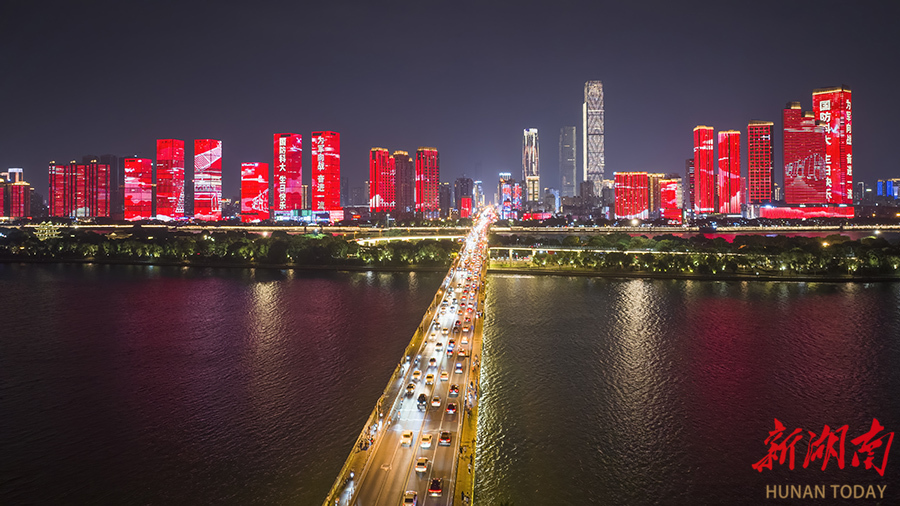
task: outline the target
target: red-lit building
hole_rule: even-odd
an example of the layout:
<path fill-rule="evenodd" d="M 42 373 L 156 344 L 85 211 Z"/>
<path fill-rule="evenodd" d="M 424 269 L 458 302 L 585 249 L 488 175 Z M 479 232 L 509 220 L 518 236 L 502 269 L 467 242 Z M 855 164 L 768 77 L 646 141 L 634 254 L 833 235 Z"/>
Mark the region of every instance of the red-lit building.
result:
<path fill-rule="evenodd" d="M 429 147 L 419 147 L 416 154 L 416 190 L 415 194 L 416 204 L 416 212 L 421 213 L 425 219 L 437 219 L 440 211 L 440 200 L 439 187 L 440 183 L 439 158 L 438 149 Z"/>
<path fill-rule="evenodd" d="M 156 218 L 163 220 L 170 220 L 184 218 L 185 193 L 184 189 L 185 175 L 185 152 L 184 141 L 175 139 L 158 139 L 157 143 L 156 172 Z"/>
<path fill-rule="evenodd" d="M 266 220 L 270 218 L 269 207 L 269 167 L 268 163 L 250 162 L 241 163 L 241 221 L 245 223 Z"/>
<path fill-rule="evenodd" d="M 293 133 L 274 134 L 274 196 L 273 213 L 275 217 L 291 217 L 298 213 L 303 208 L 302 195 L 302 135 Z"/>
<path fill-rule="evenodd" d="M 714 128 L 706 126 L 696 126 L 694 130 L 694 170 L 693 183 L 694 199 L 694 210 L 697 215 L 711 214 L 716 212 L 715 200 L 716 190 L 714 159 L 714 141 L 713 136 Z"/>
<path fill-rule="evenodd" d="M 74 170 L 69 170 L 74 168 L 74 164 L 64 165 L 51 161 L 49 165 L 49 207 L 48 211 L 50 217 L 69 217 L 73 215 L 74 205 Z"/>
<path fill-rule="evenodd" d="M 740 132 L 732 130 L 718 132 L 718 212 L 722 214 L 733 215 L 741 214 L 742 195 L 741 190 L 740 161 Z"/>
<path fill-rule="evenodd" d="M 801 219 L 824 218 L 844 218 L 851 219 L 855 217 L 854 207 L 850 206 L 823 206 L 800 206 L 778 207 L 762 206 L 759 210 L 759 217 L 771 219 Z"/>
<path fill-rule="evenodd" d="M 194 144 L 194 219 L 209 221 L 218 221 L 222 219 L 221 204 L 222 167 L 221 163 L 222 155 L 222 144 L 220 140 L 206 139 L 195 139 Z"/>
<path fill-rule="evenodd" d="M 340 133 L 331 131 L 312 132 L 312 176 L 311 207 L 313 212 L 322 211 L 341 211 L 340 200 Z"/>
<path fill-rule="evenodd" d="M 645 220 L 649 218 L 649 183 L 648 172 L 616 172 L 614 176 L 615 208 L 615 219 L 638 219 Z"/>
<path fill-rule="evenodd" d="M 92 160 L 90 163 L 78 164 L 73 161 L 67 165 L 61 165 L 51 162 L 49 168 L 50 216 L 59 217 L 72 217 L 83 218 L 110 217 L 109 196 L 109 166 Z"/>
<path fill-rule="evenodd" d="M 845 204 L 852 205 L 853 184 L 852 165 L 852 137 L 851 90 L 846 87 L 815 89 L 812 96 L 814 117 L 825 128 L 824 180 L 824 202 L 831 204 Z"/>
<path fill-rule="evenodd" d="M 18 181 L 8 185 L 9 201 L 9 218 L 31 218 L 30 206 L 31 194 L 31 188 L 30 184 L 24 181 Z M 3 202 L 2 196 L 0 196 L 0 216 L 2 216 Z"/>
<path fill-rule="evenodd" d="M 152 182 L 152 163 L 151 159 L 129 158 L 124 160 L 124 219 L 131 221 L 140 220 L 147 220 L 152 218 L 153 191 Z"/>
<path fill-rule="evenodd" d="M 660 196 L 660 203 L 659 214 L 660 218 L 681 224 L 683 220 L 681 202 L 682 197 L 681 192 L 681 186 L 682 182 L 680 178 L 667 178 L 659 180 Z"/>
<path fill-rule="evenodd" d="M 799 102 L 790 102 L 783 112 L 783 149 L 785 202 L 790 205 L 799 204 L 820 204 L 825 202 L 825 128 L 818 123 L 812 111 L 802 111 Z"/>
<path fill-rule="evenodd" d="M 767 121 L 750 121 L 748 125 L 748 165 L 749 187 L 748 204 L 758 204 L 772 202 L 774 198 L 774 152 L 773 147 L 774 123 Z"/>
<path fill-rule="evenodd" d="M 472 211 L 472 197 L 462 197 L 460 204 L 460 218 L 466 219 L 471 217 Z"/>
<path fill-rule="evenodd" d="M 409 155 L 407 151 L 398 151 L 393 152 L 392 157 L 394 159 L 395 175 L 395 207 L 397 213 L 406 214 L 411 214 L 415 212 L 416 170 L 414 161 Z"/>
<path fill-rule="evenodd" d="M 393 212 L 395 208 L 395 193 L 396 189 L 395 174 L 395 163 L 394 159 L 386 148 L 371 148 L 370 153 L 369 196 L 369 207 L 371 212 Z"/>

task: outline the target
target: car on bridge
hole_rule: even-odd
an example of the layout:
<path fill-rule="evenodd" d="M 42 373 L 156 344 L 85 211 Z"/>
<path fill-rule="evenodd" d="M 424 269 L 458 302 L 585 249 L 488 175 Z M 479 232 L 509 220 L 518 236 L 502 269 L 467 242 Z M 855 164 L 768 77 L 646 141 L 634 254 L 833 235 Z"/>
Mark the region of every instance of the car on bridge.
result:
<path fill-rule="evenodd" d="M 420 393 L 420 394 L 417 399 L 417 405 L 419 410 L 424 410 L 426 406 L 427 400 L 427 395 L 424 393 Z"/>
<path fill-rule="evenodd" d="M 447 405 L 446 412 L 449 414 L 455 414 L 457 410 L 456 404 L 454 403 L 448 403 Z"/>
<path fill-rule="evenodd" d="M 449 377 L 449 373 L 446 371 L 442 371 L 440 374 L 440 380 L 443 381 L 448 381 Z"/>
<path fill-rule="evenodd" d="M 426 375 L 425 380 L 425 384 L 428 385 L 432 385 L 434 382 L 434 374 L 432 373 L 430 373 Z"/>
<path fill-rule="evenodd" d="M 401 446 L 412 446 L 413 431 L 409 430 L 407 431 L 402 432 L 401 439 Z"/>
<path fill-rule="evenodd" d="M 412 375 L 412 380 L 416 382 L 420 380 L 422 374 L 421 370 L 415 370 Z"/>
<path fill-rule="evenodd" d="M 406 388 L 406 396 L 411 397 L 414 393 L 416 387 L 414 383 L 409 383 Z"/>
<path fill-rule="evenodd" d="M 420 447 L 424 449 L 427 449 L 432 447 L 433 435 L 431 434 L 423 434 L 421 440 Z"/>
<path fill-rule="evenodd" d="M 417 460 L 417 462 L 415 468 L 415 472 L 423 473 L 427 471 L 427 466 L 429 461 L 427 457 L 422 457 Z"/>
<path fill-rule="evenodd" d="M 442 492 L 442 488 L 443 478 L 433 478 L 428 490 L 429 495 L 437 497 L 437 496 L 441 496 Z"/>
<path fill-rule="evenodd" d="M 449 388 L 448 396 L 458 396 L 459 394 L 459 385 L 457 384 L 451 384 Z"/>
<path fill-rule="evenodd" d="M 462 372 L 463 374 L 463 367 L 462 363 L 458 362 L 457 362 L 455 366 L 455 373 L 461 374 Z"/>
<path fill-rule="evenodd" d="M 403 497 L 401 502 L 401 506 L 417 506 L 417 491 L 406 491 Z"/>
<path fill-rule="evenodd" d="M 439 446 L 450 446 L 451 442 L 451 433 L 448 431 L 442 431 L 440 432 L 439 441 Z"/>
<path fill-rule="evenodd" d="M 431 404 L 432 404 L 432 407 L 440 407 L 442 403 L 441 398 L 440 396 L 433 396 Z"/>

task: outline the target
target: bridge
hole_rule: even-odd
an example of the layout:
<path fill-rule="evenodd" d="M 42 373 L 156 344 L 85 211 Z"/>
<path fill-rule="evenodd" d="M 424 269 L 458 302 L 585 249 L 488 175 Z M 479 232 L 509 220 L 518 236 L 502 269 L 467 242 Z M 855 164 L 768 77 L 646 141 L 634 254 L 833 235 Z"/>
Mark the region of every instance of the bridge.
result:
<path fill-rule="evenodd" d="M 461 250 L 442 283 L 420 325 L 358 437 L 322 506 L 366 506 L 406 504 L 451 505 L 469 503 L 474 489 L 474 458 L 483 326 L 483 278 L 487 263 L 487 234 L 493 215 L 489 210 L 483 214 L 466 236 Z M 385 237 L 384 240 L 404 240 L 398 237 Z"/>

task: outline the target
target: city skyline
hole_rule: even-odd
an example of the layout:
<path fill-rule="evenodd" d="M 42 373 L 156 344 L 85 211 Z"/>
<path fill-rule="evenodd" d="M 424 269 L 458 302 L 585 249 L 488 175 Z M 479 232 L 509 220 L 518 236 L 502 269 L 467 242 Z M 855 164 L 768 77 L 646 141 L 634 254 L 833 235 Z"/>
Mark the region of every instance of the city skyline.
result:
<path fill-rule="evenodd" d="M 531 127 L 555 134 L 562 126 L 577 124 L 578 168 L 582 168 L 582 107 L 584 82 L 601 79 L 605 94 L 605 178 L 617 171 L 681 172 L 683 160 L 691 155 L 689 129 L 699 124 L 744 131 L 749 120 L 773 121 L 779 131 L 783 103 L 806 99 L 810 89 L 846 85 L 857 91 L 858 140 L 856 182 L 896 176 L 888 124 L 898 112 L 890 87 L 899 70 L 881 63 L 900 53 L 888 20 L 897 18 L 897 5 L 841 5 L 842 40 L 824 52 L 818 44 L 796 42 L 797 26 L 826 26 L 836 21 L 828 2 L 761 3 L 713 10 L 714 3 L 649 4 L 610 7 L 576 2 L 559 5 L 538 17 L 533 9 L 515 9 L 506 1 L 480 7 L 481 16 L 472 16 L 474 5 L 324 5 L 296 7 L 310 23 L 293 39 L 286 39 L 281 28 L 292 16 L 255 9 L 222 8 L 211 13 L 190 5 L 173 9 L 100 3 L 85 6 L 38 10 L 27 3 L 8 8 L 4 33 L 17 44 L 1 58 L 12 79 L 1 84 L 5 96 L 13 97 L 0 126 L 0 168 L 25 167 L 26 179 L 47 198 L 46 166 L 49 160 L 67 160 L 91 153 L 153 158 L 156 139 L 218 138 L 229 146 L 222 163 L 224 195 L 238 194 L 241 162 L 266 159 L 267 139 L 273 132 L 334 130 L 342 133 L 342 173 L 354 187 L 367 178 L 369 147 L 433 145 L 442 151 L 446 181 L 465 173 L 476 179 L 493 180 L 498 172 L 517 172 L 521 129 Z M 394 61 L 411 66 L 428 54 L 427 87 L 419 80 L 381 85 L 368 79 L 375 62 Z M 560 188 L 557 154 L 553 148 L 541 172 L 542 186 Z M 63 86 L 47 75 L 81 75 L 98 62 L 104 67 L 102 78 L 68 81 Z M 521 65 L 517 40 L 532 33 L 537 51 L 527 58 L 537 66 Z M 410 28 L 392 34 L 373 31 L 378 19 L 393 19 Z M 126 78 L 132 71 L 152 76 L 163 64 L 173 79 Z M 230 36 L 244 26 L 270 26 L 257 37 Z M 160 38 L 154 33 L 163 15 L 178 37 Z M 326 34 L 339 43 L 310 52 L 317 37 Z M 196 69 L 191 56 L 202 49 L 211 63 Z M 303 64 L 285 64 L 287 50 L 306 55 Z M 687 33 L 704 33 L 729 42 L 721 47 Z M 424 17 L 439 20 L 426 30 L 413 22 Z M 589 19 L 604 18 L 604 29 L 594 34 Z M 748 62 L 757 62 L 766 71 L 747 74 Z M 781 167 L 781 145 L 776 138 L 775 167 Z M 89 20 L 103 31 L 79 30 Z M 456 36 L 455 26 L 467 26 L 467 37 Z M 307 68 L 323 78 L 306 79 Z M 212 15 L 216 23 L 198 23 Z"/>

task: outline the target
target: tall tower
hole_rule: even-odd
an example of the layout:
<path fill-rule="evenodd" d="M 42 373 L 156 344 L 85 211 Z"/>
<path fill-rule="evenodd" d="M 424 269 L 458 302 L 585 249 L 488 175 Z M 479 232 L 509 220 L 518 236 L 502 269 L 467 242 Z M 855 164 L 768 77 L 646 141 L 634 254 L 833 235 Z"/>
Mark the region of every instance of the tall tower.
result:
<path fill-rule="evenodd" d="M 694 130 L 694 145 L 693 149 L 694 157 L 694 207 L 696 215 L 710 214 L 716 212 L 715 203 L 715 187 L 713 127 L 703 126 L 696 126 Z"/>
<path fill-rule="evenodd" d="M 440 207 L 439 183 L 440 184 L 439 158 L 438 149 L 430 147 L 419 147 L 416 154 L 416 179 L 415 204 L 417 213 L 421 213 L 425 219 L 434 219 L 438 218 Z"/>
<path fill-rule="evenodd" d="M 732 130 L 718 132 L 718 179 L 719 213 L 733 215 L 741 213 L 742 196 L 741 191 L 740 162 L 740 132 Z"/>
<path fill-rule="evenodd" d="M 541 201 L 540 188 L 539 147 L 538 131 L 536 128 L 524 129 L 523 140 L 523 179 L 526 185 L 526 202 L 530 205 L 535 205 Z"/>
<path fill-rule="evenodd" d="M 146 220 L 152 218 L 152 159 L 128 158 L 124 160 L 124 219 L 129 221 L 140 220 Z"/>
<path fill-rule="evenodd" d="M 851 90 L 845 86 L 813 90 L 812 96 L 814 117 L 825 127 L 825 142 L 826 146 L 824 158 L 825 171 L 824 178 L 825 187 L 824 202 L 831 204 L 843 204 L 852 205 L 853 186 L 852 163 L 852 139 Z"/>
<path fill-rule="evenodd" d="M 277 217 L 287 218 L 302 209 L 302 135 L 293 133 L 275 133 L 273 139 L 274 195 L 273 214 Z"/>
<path fill-rule="evenodd" d="M 769 121 L 754 121 L 748 123 L 748 161 L 749 193 L 747 201 L 750 204 L 768 203 L 774 200 L 773 190 L 774 186 L 774 154 L 773 145 L 774 123 Z"/>
<path fill-rule="evenodd" d="M 395 208 L 395 192 L 396 188 L 395 177 L 395 163 L 394 158 L 390 156 L 388 149 L 375 147 L 370 149 L 369 206 L 371 212 L 392 212 Z"/>
<path fill-rule="evenodd" d="M 268 220 L 270 216 L 269 199 L 269 168 L 268 163 L 252 162 L 243 162 L 241 166 L 241 207 L 240 211 L 241 221 L 245 223 L 264 220 Z"/>
<path fill-rule="evenodd" d="M 559 167 L 561 182 L 562 197 L 575 197 L 577 184 L 576 149 L 576 126 L 566 126 L 561 128 L 559 142 Z"/>
<path fill-rule="evenodd" d="M 340 203 L 340 133 L 331 131 L 312 132 L 312 174 L 311 207 L 312 211 L 338 211 L 342 210 Z"/>
<path fill-rule="evenodd" d="M 593 181 L 595 189 L 595 195 L 600 195 L 601 189 L 601 182 L 604 178 L 605 162 L 604 137 L 604 99 L 602 81 L 586 81 L 584 88 L 583 119 L 583 165 L 584 181 Z"/>
<path fill-rule="evenodd" d="M 614 198 L 615 202 L 614 211 L 616 219 L 648 219 L 650 206 L 649 201 L 649 181 L 647 172 L 615 172 L 614 177 Z"/>
<path fill-rule="evenodd" d="M 812 111 L 802 111 L 800 102 L 789 102 L 783 112 L 783 140 L 782 144 L 784 169 L 784 199 L 787 204 L 820 204 L 825 202 L 825 168 L 826 136 L 824 127 L 818 123 Z"/>
<path fill-rule="evenodd" d="M 206 139 L 196 139 L 194 143 L 194 218 L 209 221 L 221 221 L 222 171 L 221 159 L 222 155 L 222 144 L 220 140 Z"/>
<path fill-rule="evenodd" d="M 157 152 L 156 175 L 157 182 L 156 195 L 156 213 L 157 219 L 166 220 L 178 219 L 184 217 L 184 203 L 185 153 L 184 141 L 175 139 L 158 139 L 157 144 Z"/>
<path fill-rule="evenodd" d="M 395 169 L 395 204 L 397 212 L 406 214 L 410 213 L 414 213 L 415 209 L 416 174 L 414 161 L 407 152 L 398 150 L 393 152 L 392 156 Z"/>

